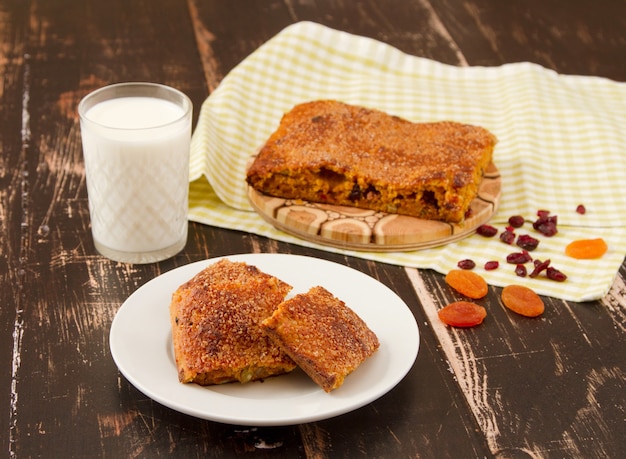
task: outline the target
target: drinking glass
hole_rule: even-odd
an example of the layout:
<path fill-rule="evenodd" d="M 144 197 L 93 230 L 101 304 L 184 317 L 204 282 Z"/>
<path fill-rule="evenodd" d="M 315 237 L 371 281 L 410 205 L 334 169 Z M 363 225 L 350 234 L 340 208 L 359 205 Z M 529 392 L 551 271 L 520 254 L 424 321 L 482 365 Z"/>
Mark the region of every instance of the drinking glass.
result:
<path fill-rule="evenodd" d="M 155 83 L 131 82 L 110 85 L 94 91 L 82 99 L 78 108 L 85 166 L 92 234 L 97 251 L 112 260 L 131 263 L 147 263 L 159 261 L 177 254 L 186 244 L 188 223 L 187 219 L 188 201 L 189 150 L 191 133 L 192 103 L 186 95 L 176 89 Z"/>

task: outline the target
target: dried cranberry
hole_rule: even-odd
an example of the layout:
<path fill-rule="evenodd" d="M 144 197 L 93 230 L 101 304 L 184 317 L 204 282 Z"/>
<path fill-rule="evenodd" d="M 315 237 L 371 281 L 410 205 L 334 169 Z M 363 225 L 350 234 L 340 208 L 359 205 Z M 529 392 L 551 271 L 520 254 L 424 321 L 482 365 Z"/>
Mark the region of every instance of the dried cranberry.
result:
<path fill-rule="evenodd" d="M 473 260 L 469 259 L 465 259 L 458 262 L 457 265 L 460 269 L 464 269 L 469 270 L 473 269 L 475 267 L 475 263 Z"/>
<path fill-rule="evenodd" d="M 353 187 L 349 195 L 349 200 L 352 201 L 356 201 L 361 199 L 362 197 L 362 192 L 360 187 L 358 183 L 354 183 Z"/>
<path fill-rule="evenodd" d="M 539 225 L 536 229 L 541 233 L 546 236 L 549 237 L 554 236 L 558 231 L 555 223 L 553 222 L 547 222 L 547 223 Z"/>
<path fill-rule="evenodd" d="M 501 233 L 500 236 L 500 240 L 505 243 L 510 244 L 514 243 L 515 238 L 515 234 L 511 231 L 507 229 L 507 230 Z"/>
<path fill-rule="evenodd" d="M 491 226 L 492 225 L 483 224 L 478 227 L 476 231 L 479 235 L 486 237 L 492 237 L 496 235 L 498 231 L 495 227 Z"/>
<path fill-rule="evenodd" d="M 538 244 L 539 244 L 539 240 L 536 239 L 529 235 L 521 235 L 517 237 L 516 245 L 526 250 L 531 251 L 537 248 Z"/>
<path fill-rule="evenodd" d="M 519 252 L 517 253 L 512 253 L 506 256 L 507 263 L 514 264 L 523 264 L 533 260 L 527 252 Z"/>
<path fill-rule="evenodd" d="M 520 277 L 526 277 L 527 275 L 527 271 L 526 267 L 522 264 L 517 264 L 515 270 L 515 274 Z"/>
<path fill-rule="evenodd" d="M 523 217 L 519 215 L 515 215 L 510 217 L 508 221 L 510 226 L 514 228 L 517 228 L 522 227 L 525 221 Z"/>
<path fill-rule="evenodd" d="M 539 217 L 533 224 L 533 228 L 538 231 L 544 235 L 549 237 L 554 236 L 558 232 L 557 227 L 557 217 L 555 214 L 554 216 L 546 215 L 542 213 Z M 543 210 L 539 212 L 544 212 Z"/>
<path fill-rule="evenodd" d="M 540 218 L 544 218 L 549 216 L 550 212 L 549 210 L 538 210 L 537 212 L 537 216 Z"/>
<path fill-rule="evenodd" d="M 534 269 L 529 275 L 529 277 L 533 278 L 538 276 L 540 273 L 548 268 L 550 264 L 550 259 L 545 260 L 541 262 L 542 261 L 535 261 L 535 265 Z"/>
<path fill-rule="evenodd" d="M 499 266 L 499 262 L 497 261 L 489 261 L 485 263 L 484 268 L 486 270 L 494 270 L 498 268 Z"/>
<path fill-rule="evenodd" d="M 576 209 L 576 212 L 582 215 L 586 213 L 586 209 L 584 205 L 583 204 L 579 204 Z"/>
<path fill-rule="evenodd" d="M 552 267 L 547 267 L 546 271 L 546 275 L 549 279 L 561 282 L 565 281 L 567 278 L 567 276 L 557 269 L 556 269 Z"/>

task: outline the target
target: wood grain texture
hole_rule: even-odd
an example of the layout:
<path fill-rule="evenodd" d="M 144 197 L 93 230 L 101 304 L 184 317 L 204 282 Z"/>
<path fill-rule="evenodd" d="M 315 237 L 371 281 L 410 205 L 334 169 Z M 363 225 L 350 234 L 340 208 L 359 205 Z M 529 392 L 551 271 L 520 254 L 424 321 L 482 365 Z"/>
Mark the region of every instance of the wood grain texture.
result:
<path fill-rule="evenodd" d="M 0 396 L 2 400 L 2 411 L 6 414 L 0 418 L 0 448 L 4 451 L 9 451 L 17 429 L 16 417 L 19 401 L 15 378 L 19 372 L 25 323 L 23 310 L 26 302 L 24 283 L 26 272 L 25 257 L 28 247 L 25 241 L 28 232 L 26 202 L 23 195 L 28 193 L 27 171 L 25 165 L 29 139 L 28 122 L 23 113 L 24 97 L 23 82 L 26 69 L 24 26 L 28 9 L 25 5 L 14 5 L 10 9 L 0 8 L 0 94 L 0 283 L 0 366 L 4 369 L 0 374 Z"/>
<path fill-rule="evenodd" d="M 614 415 L 623 410 L 623 400 L 612 399 L 611 392 L 625 390 L 624 368 L 619 355 L 625 344 L 623 329 L 615 324 L 623 321 L 624 299 L 615 316 L 601 305 L 576 304 L 545 298 L 546 311 L 540 318 L 530 319 L 514 314 L 503 306 L 499 297 L 500 289 L 493 289 L 486 299 L 478 302 L 488 310 L 488 317 L 481 326 L 467 330 L 448 328 L 437 320 L 436 313 L 440 306 L 461 298 L 450 289 L 443 286 L 437 289 L 413 269 L 409 275 L 455 375 L 482 430 L 486 436 L 493 454 L 526 454 L 532 457 L 544 457 L 556 454 L 565 457 L 586 457 L 597 453 L 597 442 L 601 437 L 605 452 L 598 457 L 617 457 L 624 446 L 621 434 L 617 434 L 623 421 Z M 581 437 L 580 431 L 588 432 Z"/>
<path fill-rule="evenodd" d="M 464 1 L 460 0 L 443 0 L 431 3 L 439 18 L 469 65 L 483 65 L 490 66 L 513 62 L 527 61 L 536 63 L 564 74 L 594 75 L 624 81 L 625 63 L 619 57 L 626 45 L 626 37 L 623 32 L 626 26 L 626 4 L 621 1 L 610 1 L 599 4 L 591 0 L 575 0 L 564 3 L 557 0 L 513 2 L 506 5 L 495 4 L 489 0 Z"/>
<path fill-rule="evenodd" d="M 235 65 L 283 28 L 296 21 L 310 20 L 389 43 L 406 52 L 455 65 L 491 65 L 528 60 L 564 73 L 596 75 L 625 81 L 626 2 L 570 1 L 491 2 L 487 0 L 391 0 L 387 2 L 336 0 L 201 1 L 181 0 L 82 2 L 75 0 L 0 0 L 0 368 L 0 456 L 18 457 L 352 457 L 622 457 L 626 450 L 624 393 L 625 389 L 626 269 L 623 265 L 610 292 L 601 301 L 581 304 L 545 298 L 546 314 L 534 320 L 515 315 L 503 307 L 496 287 L 481 301 L 490 315 L 480 327 L 468 330 L 448 329 L 437 320 L 437 309 L 458 297 L 435 272 L 395 267 L 279 242 L 245 233 L 191 223 L 186 250 L 169 260 L 151 265 L 125 265 L 98 256 L 92 243 L 76 105 L 82 96 L 101 85 L 128 80 L 147 80 L 175 86 L 193 99 L 195 121 L 203 101 Z M 320 257 L 358 269 L 390 287 L 407 303 L 421 328 L 421 348 L 413 369 L 393 391 L 362 409 L 339 417 L 305 425 L 281 427 L 232 426 L 196 419 L 163 407 L 135 389 L 119 374 L 110 356 L 108 338 L 111 321 L 123 301 L 140 286 L 164 272 L 193 261 L 244 252 L 280 252 Z"/>

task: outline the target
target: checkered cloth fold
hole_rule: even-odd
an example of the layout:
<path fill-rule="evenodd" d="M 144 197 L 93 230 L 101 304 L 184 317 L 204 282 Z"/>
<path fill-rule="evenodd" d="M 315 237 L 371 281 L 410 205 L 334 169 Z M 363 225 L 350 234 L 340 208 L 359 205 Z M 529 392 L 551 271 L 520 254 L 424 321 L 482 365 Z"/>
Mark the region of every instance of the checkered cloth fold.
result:
<path fill-rule="evenodd" d="M 626 84 L 596 77 L 561 75 L 532 63 L 517 63 L 494 67 L 456 67 L 406 54 L 386 44 L 307 22 L 291 25 L 257 49 L 226 76 L 204 103 L 192 140 L 190 170 L 190 221 L 250 232 L 283 241 L 407 267 L 428 268 L 444 273 L 456 267 L 458 261 L 469 257 L 477 263 L 476 270 L 492 285 L 503 286 L 514 283 L 526 284 L 538 293 L 573 301 L 598 300 L 607 293 L 623 261 L 626 249 Z M 245 168 L 250 158 L 277 127 L 282 115 L 298 103 L 318 99 L 333 99 L 378 109 L 414 121 L 454 120 L 486 127 L 500 139 L 493 157 L 502 177 L 502 191 L 499 208 L 490 223 L 502 230 L 511 215 L 521 215 L 534 222 L 539 208 L 558 216 L 559 234 L 550 238 L 538 236 L 528 223 L 515 233 L 533 235 L 542 241 L 532 255 L 541 260 L 549 258 L 554 266 L 569 276 L 563 284 L 540 277 L 520 279 L 505 259 L 507 254 L 520 249 L 476 235 L 444 246 L 417 251 L 384 253 L 343 250 L 302 240 L 275 229 L 253 211 L 246 197 Z M 610 250 L 599 260 L 574 260 L 564 255 L 564 247 L 572 240 L 599 237 L 606 239 Z M 488 260 L 500 260 L 500 269 L 485 272 L 481 267 Z M 583 216 L 575 211 L 581 203 L 588 210 Z"/>

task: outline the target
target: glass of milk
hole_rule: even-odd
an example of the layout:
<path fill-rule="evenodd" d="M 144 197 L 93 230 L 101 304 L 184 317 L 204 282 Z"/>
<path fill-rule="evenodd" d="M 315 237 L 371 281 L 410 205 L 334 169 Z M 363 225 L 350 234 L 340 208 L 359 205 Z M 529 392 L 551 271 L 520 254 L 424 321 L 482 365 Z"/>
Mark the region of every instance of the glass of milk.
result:
<path fill-rule="evenodd" d="M 138 82 L 115 84 L 98 89 L 81 100 L 78 109 L 79 114 L 93 239 L 98 252 L 112 260 L 131 263 L 151 263 L 168 258 L 178 253 L 186 245 L 187 231 L 189 156 L 191 132 L 192 104 L 189 98 L 178 90 L 158 84 Z"/>

